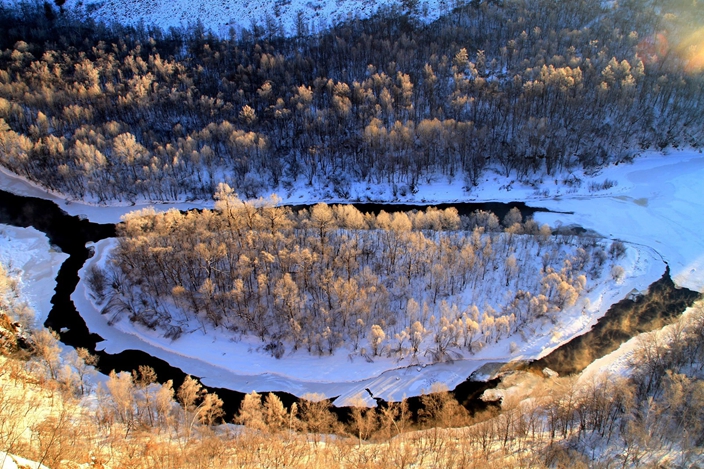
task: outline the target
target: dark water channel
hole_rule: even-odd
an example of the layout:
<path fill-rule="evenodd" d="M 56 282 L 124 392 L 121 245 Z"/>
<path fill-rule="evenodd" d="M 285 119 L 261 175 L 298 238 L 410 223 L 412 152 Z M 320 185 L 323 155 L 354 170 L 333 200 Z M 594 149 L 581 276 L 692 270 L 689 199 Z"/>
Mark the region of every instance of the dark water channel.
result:
<path fill-rule="evenodd" d="M 452 207 L 456 208 L 460 216 L 468 216 L 478 210 L 493 212 L 501 221 L 513 207 L 519 209 L 524 218 L 529 218 L 538 212 L 550 212 L 550 210 L 544 208 L 527 206 L 524 202 L 518 202 L 517 201 L 504 203 L 500 202 L 466 202 L 416 205 L 412 204 L 388 203 L 375 203 L 371 202 L 357 203 L 352 203 L 361 213 L 371 213 L 378 215 L 381 211 L 392 212 L 407 212 L 415 210 L 424 210 L 431 206 L 441 210 Z M 292 210 L 298 210 L 314 206 L 310 204 L 308 205 L 291 205 Z"/>
<path fill-rule="evenodd" d="M 626 298 L 614 304 L 589 332 L 575 338 L 541 359 L 530 363 L 529 368 L 540 371 L 546 367 L 563 375 L 579 373 L 595 360 L 613 352 L 624 342 L 638 334 L 662 328 L 677 317 L 687 308 L 700 298 L 701 294 L 685 288 L 676 288 L 670 277 L 669 266 L 661 278 L 649 286 L 648 291 L 631 298 Z"/>
<path fill-rule="evenodd" d="M 115 224 L 99 224 L 67 214 L 53 202 L 37 198 L 19 196 L 0 190 L 0 223 L 21 227 L 31 226 L 47 235 L 51 244 L 70 256 L 62 265 L 58 274 L 56 290 L 51 302 L 53 306 L 44 325 L 60 333 L 61 342 L 72 347 L 83 347 L 99 356 L 98 370 L 106 374 L 113 370 L 130 372 L 142 364 L 154 368 L 160 382 L 173 380 L 174 388 L 178 388 L 186 376 L 184 372 L 162 360 L 139 350 L 126 350 L 115 355 L 96 350 L 96 345 L 104 338 L 90 332 L 70 298 L 78 282 L 78 271 L 92 254 L 85 244 L 115 236 Z M 613 307 L 592 331 L 572 341 L 533 365 L 541 369 L 546 366 L 563 374 L 578 371 L 589 363 L 612 350 L 636 333 L 658 327 L 665 321 L 680 314 L 699 295 L 688 290 L 674 288 L 667 271 L 661 280 L 651 286 L 648 294 L 657 294 L 658 300 L 624 300 Z M 485 390 L 495 387 L 499 382 L 497 378 L 484 383 L 468 379 L 450 392 L 460 403 L 472 411 L 478 411 L 492 405 L 478 399 Z M 440 210 L 453 205 L 461 215 L 468 215 L 476 210 L 492 211 L 501 219 L 512 207 L 518 207 L 526 218 L 544 209 L 529 207 L 519 202 L 509 203 L 465 203 L 436 205 Z M 226 415 L 231 419 L 245 394 L 223 388 L 207 387 L 210 392 L 216 392 L 225 404 Z M 404 211 L 426 208 L 418 205 L 386 204 L 354 204 L 361 212 Z M 297 400 L 295 396 L 282 392 L 276 393 L 287 407 Z M 409 398 L 409 408 L 417 410 L 420 406 L 420 398 Z M 336 409 L 338 416 L 343 419 L 348 415 L 349 409 Z M 612 324 L 613 314 L 619 327 L 609 327 L 600 324 Z M 624 327 L 624 323 L 637 323 L 635 328 Z"/>

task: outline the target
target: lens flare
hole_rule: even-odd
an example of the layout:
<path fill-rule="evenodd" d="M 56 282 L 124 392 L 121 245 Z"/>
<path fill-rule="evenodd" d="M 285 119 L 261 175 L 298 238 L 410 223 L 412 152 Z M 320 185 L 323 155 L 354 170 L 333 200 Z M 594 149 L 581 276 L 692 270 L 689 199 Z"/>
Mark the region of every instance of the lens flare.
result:
<path fill-rule="evenodd" d="M 661 32 L 645 38 L 638 43 L 636 50 L 637 56 L 646 64 L 653 64 L 665 59 L 670 53 L 674 53 L 683 62 L 685 71 L 691 74 L 704 72 L 704 26 L 690 33 L 682 35 L 684 39 L 678 40 L 666 32 Z"/>
<path fill-rule="evenodd" d="M 645 64 L 652 64 L 657 62 L 666 55 L 669 48 L 668 39 L 663 31 L 652 36 L 645 38 L 638 43 L 636 50 L 637 55 Z"/>
<path fill-rule="evenodd" d="M 678 46 L 676 50 L 680 56 L 685 62 L 685 70 L 690 73 L 699 73 L 704 71 L 704 27 L 703 27 L 688 35 Z"/>

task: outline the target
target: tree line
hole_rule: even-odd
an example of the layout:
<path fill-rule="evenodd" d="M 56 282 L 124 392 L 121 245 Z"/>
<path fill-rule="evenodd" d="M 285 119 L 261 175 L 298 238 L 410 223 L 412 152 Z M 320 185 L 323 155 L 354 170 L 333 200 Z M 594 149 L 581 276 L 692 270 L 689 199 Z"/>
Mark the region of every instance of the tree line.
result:
<path fill-rule="evenodd" d="M 596 284 L 623 275 L 623 269 L 615 264 L 625 251 L 622 243 L 568 234 L 553 234 L 548 226 L 525 220 L 515 207 L 501 221 L 491 212 L 478 211 L 468 217 L 460 217 L 454 208 L 407 212 L 363 214 L 353 206 L 320 204 L 296 212 L 289 208 L 276 205 L 276 200 L 242 201 L 223 183 L 215 195 L 216 210 L 156 212 L 151 208 L 129 214 L 118 227 L 118 242 L 103 267 L 94 266 L 87 277 L 99 305 L 113 322 L 124 317 L 175 338 L 198 329 L 222 328 L 238 340 L 244 335 L 259 337 L 263 348 L 279 359 L 289 347 L 323 355 L 332 354 L 341 347 L 370 359 L 379 355 L 445 360 L 458 353 L 473 353 L 521 330 L 526 324 L 541 318 L 557 322 L 565 309 L 571 308 Z"/>
<path fill-rule="evenodd" d="M 676 2 L 660 1 L 660 13 L 638 1 L 599 6 L 587 1 L 508 0 L 503 2 L 470 2 L 426 26 L 405 10 L 389 8 L 369 20 L 354 19 L 318 33 L 282 39 L 259 28 L 223 40 L 198 27 L 164 32 L 156 28 L 108 26 L 65 13 L 50 15 L 39 4 L 0 9 L 0 23 L 6 32 L 0 46 L 0 159 L 5 167 L 40 184 L 73 197 L 105 202 L 115 200 L 208 198 L 223 180 L 249 199 L 274 190 L 285 191 L 302 182 L 325 189 L 329 195 L 349 199 L 353 182 L 388 184 L 403 196 L 438 177 L 463 178 L 469 191 L 489 168 L 522 181 L 534 182 L 574 168 L 597 168 L 609 162 L 627 161 L 644 149 L 701 145 L 702 134 L 702 74 L 696 63 L 696 43 L 688 48 L 683 31 L 692 30 L 700 12 Z"/>

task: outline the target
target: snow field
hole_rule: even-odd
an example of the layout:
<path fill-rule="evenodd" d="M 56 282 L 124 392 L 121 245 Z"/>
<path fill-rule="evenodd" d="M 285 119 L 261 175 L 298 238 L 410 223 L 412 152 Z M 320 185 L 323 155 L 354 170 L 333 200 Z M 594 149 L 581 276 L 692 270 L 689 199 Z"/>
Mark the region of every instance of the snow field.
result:
<path fill-rule="evenodd" d="M 229 37 L 232 30 L 238 38 L 244 29 L 252 31 L 254 23 L 267 34 L 268 25 L 288 36 L 296 36 L 300 13 L 300 22 L 309 33 L 319 32 L 335 24 L 350 18 L 367 18 L 384 6 L 399 6 L 400 2 L 392 0 L 379 1 L 365 0 L 338 0 L 334 2 L 322 0 L 278 0 L 271 2 L 260 0 L 249 1 L 239 0 L 182 0 L 168 1 L 154 0 L 149 2 L 130 0 L 119 1 L 109 0 L 67 0 L 63 10 L 86 14 L 98 20 L 129 25 L 136 25 L 142 22 L 147 25 L 156 24 L 165 29 L 199 23 L 207 30 L 221 37 Z M 418 11 L 422 20 L 429 21 L 436 19 L 443 13 L 449 11 L 449 3 L 436 0 L 420 0 Z"/>

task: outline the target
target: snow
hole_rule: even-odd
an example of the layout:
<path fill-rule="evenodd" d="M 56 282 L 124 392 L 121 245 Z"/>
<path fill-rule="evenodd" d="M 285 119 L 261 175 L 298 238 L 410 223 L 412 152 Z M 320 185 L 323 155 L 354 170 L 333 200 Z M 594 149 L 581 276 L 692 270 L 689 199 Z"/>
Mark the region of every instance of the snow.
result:
<path fill-rule="evenodd" d="M 565 196 L 561 199 L 546 200 L 541 205 L 551 210 L 572 211 L 573 215 L 539 213 L 536 218 L 543 222 L 553 223 L 574 224 L 593 229 L 609 237 L 651 247 L 660 254 L 670 267 L 672 278 L 676 285 L 698 291 L 704 289 L 704 239 L 701 235 L 704 231 L 704 186 L 701 181 L 704 176 L 704 156 L 694 150 L 664 154 L 650 153 L 636 160 L 635 164 L 614 166 L 604 170 L 597 179 L 607 178 L 618 181 L 619 185 L 597 197 L 578 194 Z"/>
<path fill-rule="evenodd" d="M 295 35 L 298 12 L 303 14 L 304 22 L 309 32 L 318 32 L 349 18 L 367 18 L 384 6 L 401 5 L 398 1 L 356 0 L 279 0 L 274 2 L 263 0 L 231 0 L 225 1 L 203 0 L 155 0 L 147 2 L 140 0 L 122 0 L 118 2 L 107 0 L 68 0 L 63 7 L 65 11 L 71 12 L 86 13 L 97 20 L 132 25 L 143 23 L 147 25 L 157 25 L 166 30 L 172 27 L 179 27 L 200 22 L 204 28 L 222 37 L 229 37 L 231 28 L 239 39 L 243 27 L 251 31 L 254 23 L 265 29 L 267 15 L 279 29 L 289 36 Z M 447 12 L 449 3 L 435 0 L 420 0 L 418 10 L 423 20 L 428 21 L 436 19 L 443 13 Z"/>
<path fill-rule="evenodd" d="M 452 388 L 487 363 L 542 357 L 576 335 L 586 332 L 613 303 L 627 296 L 633 289 L 641 291 L 663 274 L 667 262 L 676 285 L 698 290 L 704 287 L 704 218 L 699 215 L 704 212 L 704 156 L 692 149 L 662 154 L 650 151 L 629 164 L 606 167 L 594 175 L 576 171 L 570 175 L 583 180 L 580 187 L 562 184 L 567 175 L 523 184 L 487 172 L 481 186 L 466 193 L 462 181 L 437 178 L 414 194 L 394 198 L 386 186 L 351 186 L 353 198 L 422 204 L 462 201 L 497 202 L 523 201 L 561 213 L 535 213 L 540 223 L 577 225 L 628 244 L 627 258 L 619 263 L 627 270 L 623 280 L 591 292 L 587 309 L 576 307 L 563 317 L 556 333 L 547 333 L 551 324 L 536 324 L 537 335 L 513 336 L 453 363 L 409 366 L 390 359 L 379 359 L 370 364 L 358 357 L 352 361 L 344 354 L 318 358 L 299 353 L 276 360 L 256 350 L 259 344 L 246 342 L 235 343 L 215 334 L 206 337 L 198 332 L 187 334 L 175 342 L 161 338 L 158 334 L 136 327 L 125 320 L 112 327 L 107 325 L 107 318 L 98 313 L 81 282 L 73 298 L 91 330 L 108 339 L 98 345 L 110 353 L 132 348 L 141 349 L 201 378 L 207 384 L 248 392 L 278 390 L 300 395 L 315 392 L 339 397 L 335 404 L 341 405 L 359 393 L 372 406 L 366 387 L 377 397 L 397 400 L 429 390 L 434 382 L 439 381 Z M 63 201 L 62 208 L 72 214 L 81 214 L 95 221 L 115 221 L 122 213 L 138 207 L 99 207 L 73 202 L 67 205 Z M 0 177 L 0 184 L 11 192 L 62 200 L 6 173 Z M 320 192 L 301 185 L 282 197 L 284 203 L 302 204 L 320 201 Z M 600 183 L 607 179 L 617 181 L 616 187 L 592 193 L 588 182 Z M 106 240 L 96 244 L 96 257 L 88 263 L 101 261 L 112 241 Z M 511 341 L 519 346 L 513 354 L 509 351 Z M 182 209 L 197 204 L 178 204 Z M 211 206 L 210 201 L 196 206 Z M 173 205 L 156 206 L 165 209 Z"/>
<path fill-rule="evenodd" d="M 0 451 L 0 469 L 48 469 L 45 465 L 26 459 L 16 455 Z"/>
<path fill-rule="evenodd" d="M 46 235 L 33 228 L 21 228 L 5 225 L 0 225 L 0 262 L 5 266 L 9 273 L 17 273 L 21 281 L 21 289 L 30 306 L 34 309 L 36 324 L 42 324 L 46 319 L 51 308 L 51 301 L 56 283 L 55 279 L 62 263 L 68 258 L 67 254 L 58 251 L 55 247 L 51 246 Z"/>

